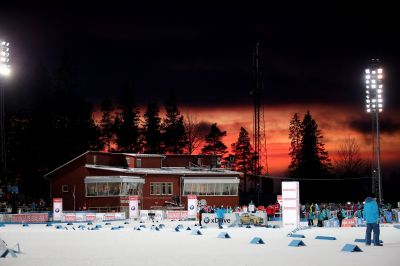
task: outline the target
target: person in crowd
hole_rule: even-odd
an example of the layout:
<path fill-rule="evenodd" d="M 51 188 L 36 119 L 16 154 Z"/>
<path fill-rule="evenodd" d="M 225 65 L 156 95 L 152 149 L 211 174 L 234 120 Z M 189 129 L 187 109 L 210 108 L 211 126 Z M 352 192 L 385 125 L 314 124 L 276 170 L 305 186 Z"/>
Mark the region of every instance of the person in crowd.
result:
<path fill-rule="evenodd" d="M 307 214 L 308 224 L 309 226 L 313 226 L 314 225 L 313 221 L 314 217 L 314 212 L 313 214 L 312 209 L 311 207 L 307 210 Z"/>
<path fill-rule="evenodd" d="M 382 246 L 382 245 L 379 240 L 380 229 L 379 226 L 379 210 L 375 195 L 371 195 L 371 197 L 367 197 L 365 201 L 364 212 L 364 218 L 366 222 L 367 227 L 366 228 L 366 245 L 371 245 L 371 232 L 373 231 L 374 236 L 373 237 L 373 244 L 376 246 Z"/>
<path fill-rule="evenodd" d="M 319 227 L 323 227 L 324 216 L 325 210 L 326 209 L 322 209 L 318 214 L 317 218 L 318 220 L 317 226 Z"/>
<path fill-rule="evenodd" d="M 202 226 L 203 213 L 205 213 L 205 208 L 203 207 L 201 207 L 199 213 L 199 225 Z"/>
<path fill-rule="evenodd" d="M 274 207 L 270 204 L 267 208 L 266 210 L 268 219 L 269 221 L 273 220 L 272 218 L 274 217 L 275 211 Z"/>
<path fill-rule="evenodd" d="M 224 228 L 222 227 L 224 216 L 226 212 L 226 211 L 222 204 L 216 211 L 216 213 L 218 220 L 218 225 L 220 229 Z"/>
<path fill-rule="evenodd" d="M 278 201 L 276 201 L 276 203 L 274 205 L 275 213 L 278 212 L 282 211 L 280 209 L 280 207 L 281 207 Z"/>
<path fill-rule="evenodd" d="M 341 227 L 342 226 L 343 214 L 341 207 L 337 212 L 337 217 L 339 221 L 339 227 Z"/>

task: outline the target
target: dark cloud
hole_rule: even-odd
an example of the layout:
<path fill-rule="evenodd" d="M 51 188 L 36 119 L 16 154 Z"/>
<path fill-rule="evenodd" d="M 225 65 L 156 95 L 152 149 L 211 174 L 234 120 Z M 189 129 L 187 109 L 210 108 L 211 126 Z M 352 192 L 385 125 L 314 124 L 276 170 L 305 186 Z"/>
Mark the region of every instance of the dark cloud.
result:
<path fill-rule="evenodd" d="M 349 124 L 350 128 L 356 131 L 366 135 L 371 134 L 372 126 L 372 121 L 370 116 L 365 116 L 363 117 L 353 117 L 349 120 Z M 400 129 L 400 121 L 396 121 L 392 118 L 388 117 L 384 117 L 380 116 L 379 122 L 380 128 L 380 132 L 385 134 L 392 134 L 399 133 Z"/>

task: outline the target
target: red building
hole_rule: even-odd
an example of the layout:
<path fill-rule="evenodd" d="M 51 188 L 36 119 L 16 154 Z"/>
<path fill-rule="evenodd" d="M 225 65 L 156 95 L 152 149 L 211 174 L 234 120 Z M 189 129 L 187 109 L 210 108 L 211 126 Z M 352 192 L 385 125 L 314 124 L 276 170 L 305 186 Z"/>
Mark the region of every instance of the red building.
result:
<path fill-rule="evenodd" d="M 63 198 L 64 210 L 68 211 L 85 209 L 103 211 L 117 210 L 124 212 L 127 208 L 127 196 L 132 195 L 138 195 L 140 200 L 140 208 L 145 209 L 155 208 L 164 206 L 175 199 L 184 205 L 187 203 L 187 194 L 193 194 L 198 195 L 198 200 L 205 199 L 208 205 L 214 205 L 235 206 L 239 205 L 238 187 L 240 173 L 221 168 L 212 168 L 213 160 L 212 156 L 200 155 L 165 155 L 118 153 L 109 153 L 88 151 L 45 175 L 51 182 L 51 193 L 53 198 Z"/>

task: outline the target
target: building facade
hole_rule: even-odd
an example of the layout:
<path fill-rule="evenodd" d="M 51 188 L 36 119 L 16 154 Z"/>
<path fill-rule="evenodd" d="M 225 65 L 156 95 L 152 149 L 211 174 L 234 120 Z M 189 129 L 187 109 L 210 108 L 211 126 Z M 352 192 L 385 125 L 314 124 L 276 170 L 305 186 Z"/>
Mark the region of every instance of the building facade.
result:
<path fill-rule="evenodd" d="M 239 205 L 239 194 L 238 190 L 240 173 L 221 168 L 212 167 L 213 157 L 202 155 L 167 155 L 145 154 L 111 153 L 88 151 L 45 175 L 45 178 L 51 181 L 51 194 L 53 198 L 63 198 L 64 211 L 92 210 L 103 211 L 115 210 L 120 211 L 126 211 L 128 204 L 128 196 L 136 194 L 139 198 L 140 209 L 152 209 L 161 208 L 168 206 L 187 205 L 187 195 L 194 194 L 201 200 L 205 200 L 208 205 L 214 205 L 235 206 Z"/>

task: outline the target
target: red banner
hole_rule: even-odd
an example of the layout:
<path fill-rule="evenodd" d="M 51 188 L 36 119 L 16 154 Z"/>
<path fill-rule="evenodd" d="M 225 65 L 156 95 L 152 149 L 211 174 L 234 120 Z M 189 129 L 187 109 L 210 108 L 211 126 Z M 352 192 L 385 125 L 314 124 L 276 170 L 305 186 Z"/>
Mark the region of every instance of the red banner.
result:
<path fill-rule="evenodd" d="M 342 222 L 342 227 L 354 227 L 356 226 L 356 222 L 354 218 L 349 218 L 351 219 L 343 219 Z"/>
<path fill-rule="evenodd" d="M 48 214 L 40 213 L 36 213 L 38 214 L 13 214 L 12 217 L 12 222 L 23 223 L 28 223 L 43 222 L 47 222 L 48 220 Z"/>

